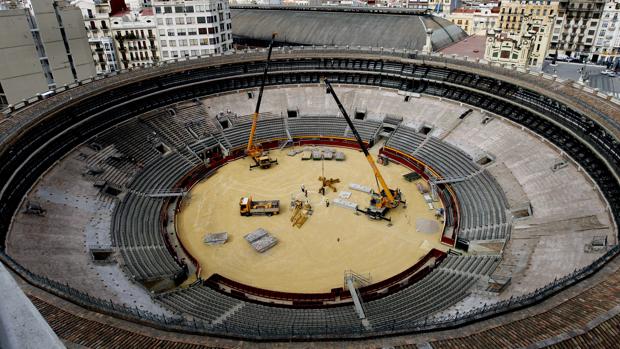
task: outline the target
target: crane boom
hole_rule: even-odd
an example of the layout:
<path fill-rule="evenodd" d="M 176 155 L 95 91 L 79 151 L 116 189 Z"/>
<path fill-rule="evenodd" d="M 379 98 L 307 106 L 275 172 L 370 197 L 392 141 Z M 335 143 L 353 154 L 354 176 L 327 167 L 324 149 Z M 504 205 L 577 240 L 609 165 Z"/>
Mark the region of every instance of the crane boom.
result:
<path fill-rule="evenodd" d="M 268 49 L 267 61 L 265 63 L 260 87 L 256 105 L 254 113 L 253 113 L 251 130 L 246 150 L 247 154 L 253 157 L 258 156 L 257 152 L 261 151 L 255 147 L 253 143 L 255 135 L 263 93 L 267 76 L 269 66 L 272 52 L 273 43 L 277 34 L 273 33 Z"/>
<path fill-rule="evenodd" d="M 391 191 L 387 185 L 376 164 L 372 156 L 368 151 L 361 137 L 353 124 L 353 123 L 341 102 L 336 94 L 329 81 L 326 78 L 324 81 L 328 89 L 346 120 L 358 143 L 364 153 L 367 160 L 372 168 L 373 172 L 385 194 L 384 194 L 390 203 L 394 203 L 395 199 Z"/>

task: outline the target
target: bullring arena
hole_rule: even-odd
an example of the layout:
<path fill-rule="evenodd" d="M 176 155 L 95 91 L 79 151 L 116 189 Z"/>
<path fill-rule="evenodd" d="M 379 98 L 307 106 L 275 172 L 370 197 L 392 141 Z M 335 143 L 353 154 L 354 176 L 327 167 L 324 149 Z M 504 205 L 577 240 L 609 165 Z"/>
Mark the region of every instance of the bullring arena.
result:
<path fill-rule="evenodd" d="M 252 161 L 245 155 L 265 51 L 248 51 L 225 56 L 186 60 L 75 84 L 46 98 L 38 97 L 7 109 L 0 125 L 2 259 L 49 325 L 67 345 L 94 347 L 127 347 L 127 342 L 146 347 L 417 347 L 421 348 L 587 346 L 611 347 L 617 344 L 620 305 L 617 219 L 620 215 L 618 108 L 616 101 L 575 83 L 463 59 L 399 51 L 328 48 L 287 48 L 274 50 L 255 139 L 279 162 L 268 169 L 248 169 Z M 368 206 L 369 194 L 351 188 L 351 183 L 377 189 L 375 178 L 340 111 L 320 80 L 327 76 L 374 158 L 388 159 L 377 165 L 391 187 L 401 189 L 407 204 L 389 211 L 391 221 L 375 220 L 334 203 L 342 192 L 360 208 Z M 279 215 L 241 217 L 239 199 L 250 195 L 256 200 L 280 200 Z M 261 227 L 279 242 L 261 254 L 253 249 L 244 236 Z M 291 225 L 292 198 L 307 199 L 313 210 L 301 228 Z M 341 152 L 346 159 L 301 159 L 313 150 Z M 323 195 L 319 193 L 321 175 L 341 179 Z M 205 234 L 227 232 L 226 243 L 204 244 Z"/>

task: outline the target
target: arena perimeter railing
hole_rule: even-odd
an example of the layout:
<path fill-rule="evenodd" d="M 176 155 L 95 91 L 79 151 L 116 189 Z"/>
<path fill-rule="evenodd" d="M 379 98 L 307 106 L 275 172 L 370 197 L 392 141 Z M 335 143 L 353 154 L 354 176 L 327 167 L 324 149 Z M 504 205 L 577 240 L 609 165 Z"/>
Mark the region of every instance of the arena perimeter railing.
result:
<path fill-rule="evenodd" d="M 588 266 L 582 268 L 528 294 L 518 297 L 513 297 L 504 301 L 476 308 L 470 311 L 453 316 L 437 318 L 433 317 L 411 323 L 398 323 L 394 322 L 391 329 L 379 331 L 365 330 L 361 327 L 353 327 L 346 333 L 334 333 L 327 328 L 323 332 L 313 327 L 311 332 L 301 324 L 293 324 L 275 334 L 271 328 L 268 334 L 261 335 L 260 324 L 256 324 L 255 330 L 259 335 L 251 335 L 235 330 L 230 330 L 224 325 L 213 326 L 206 322 L 199 320 L 191 321 L 181 317 L 171 317 L 116 304 L 110 301 L 100 299 L 61 283 L 35 274 L 24 268 L 4 252 L 0 252 L 0 259 L 9 268 L 20 275 L 29 283 L 48 292 L 69 300 L 87 309 L 164 330 L 261 341 L 277 340 L 332 339 L 349 339 L 396 335 L 454 328 L 520 309 L 538 303 L 568 287 L 594 274 L 620 253 L 620 245 L 616 245 Z"/>

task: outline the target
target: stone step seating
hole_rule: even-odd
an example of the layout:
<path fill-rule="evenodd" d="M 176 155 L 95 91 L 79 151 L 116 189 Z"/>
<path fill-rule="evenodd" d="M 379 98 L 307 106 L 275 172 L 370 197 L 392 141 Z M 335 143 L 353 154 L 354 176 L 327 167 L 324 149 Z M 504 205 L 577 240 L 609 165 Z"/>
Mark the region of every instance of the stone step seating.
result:
<path fill-rule="evenodd" d="M 117 152 L 115 145 L 110 145 L 93 154 L 86 159 L 86 170 L 89 168 L 93 169 L 98 168 L 102 169 L 104 173 L 85 176 L 94 181 L 106 181 L 121 187 L 124 187 L 138 170 L 138 167 L 130 161 L 126 159 L 117 159 L 110 157 Z"/>
<path fill-rule="evenodd" d="M 129 121 L 111 129 L 101 135 L 94 138 L 91 142 L 99 143 L 104 147 L 114 145 L 118 151 L 130 158 L 145 165 L 155 160 L 161 156 L 160 152 L 156 150 L 154 144 L 149 140 L 153 138 L 152 130 L 147 127 L 135 118 Z"/>
<path fill-rule="evenodd" d="M 353 120 L 353 124 L 360 135 L 363 141 L 368 141 L 372 140 L 374 141 L 377 134 L 381 125 L 381 122 L 373 120 Z M 353 138 L 354 136 L 352 132 L 348 128 L 344 135 L 349 138 Z"/>
<path fill-rule="evenodd" d="M 210 323 L 240 303 L 246 303 L 242 301 L 222 294 L 208 287 L 200 285 L 179 289 L 158 295 L 154 297 L 169 308 L 175 311 L 180 315 L 185 314 L 189 314 L 198 319 L 204 320 Z"/>
<path fill-rule="evenodd" d="M 412 128 L 404 126 L 399 126 L 392 135 L 386 143 L 387 147 L 393 148 L 409 154 L 413 153 L 420 145 L 425 139 L 425 135 L 416 132 Z"/>
<path fill-rule="evenodd" d="M 145 193 L 152 189 L 172 189 L 172 186 L 193 167 L 178 153 L 174 152 L 163 157 L 147 166 L 136 176 L 134 178 L 128 186 L 129 188 L 142 193 Z"/>
<path fill-rule="evenodd" d="M 189 104 L 177 105 L 176 110 L 175 120 L 184 127 L 190 129 L 197 135 L 201 137 L 208 134 L 208 126 L 206 120 L 208 116 L 204 107 L 201 103 L 198 104 L 193 103 Z"/>
<path fill-rule="evenodd" d="M 343 137 L 347 126 L 346 120 L 342 117 L 330 116 L 320 115 L 322 116 L 312 116 L 303 116 L 295 118 L 289 118 L 288 121 L 289 130 L 292 137 L 309 136 L 322 136 L 327 137 L 331 136 L 336 137 Z"/>
<path fill-rule="evenodd" d="M 157 113 L 152 113 L 149 115 L 141 117 L 142 120 L 157 133 L 157 135 L 165 139 L 166 143 L 171 145 L 176 148 L 181 148 L 195 141 L 195 139 L 187 130 L 183 125 L 178 123 L 174 116 L 170 115 L 169 111 L 165 110 Z"/>
<path fill-rule="evenodd" d="M 378 330 L 387 330 L 400 325 L 406 326 L 410 322 L 423 319 L 454 304 L 466 296 L 468 290 L 477 280 L 477 276 L 454 272 L 448 269 L 436 269 L 423 279 L 405 289 L 385 297 L 365 304 L 367 317 L 373 329 Z"/>
<path fill-rule="evenodd" d="M 198 154 L 206 150 L 218 145 L 218 142 L 216 138 L 212 136 L 209 136 L 204 138 L 189 145 L 190 149 L 195 153 Z"/>
<path fill-rule="evenodd" d="M 336 333 L 340 331 L 360 329 L 361 323 L 352 306 L 315 309 L 299 309 L 269 306 L 238 300 L 227 295 L 222 294 L 208 287 L 200 285 L 196 285 L 188 288 L 178 290 L 156 296 L 156 299 L 180 314 L 189 314 L 195 317 L 206 321 L 228 332 L 250 334 L 256 335 L 269 333 L 277 335 L 289 333 L 293 322 L 296 330 L 301 333 L 316 334 L 328 332 Z"/>
<path fill-rule="evenodd" d="M 504 239 L 508 232 L 509 227 L 506 214 L 507 204 L 504 196 L 494 179 L 485 171 L 483 173 L 465 181 L 451 184 L 457 196 L 461 202 L 461 210 L 462 216 L 459 236 L 472 240 L 489 240 Z"/>
<path fill-rule="evenodd" d="M 438 269 L 439 270 L 446 269 L 464 273 L 480 275 L 482 276 L 489 275 L 493 272 L 501 260 L 500 256 L 496 255 L 466 256 L 455 256 L 449 255 L 441 264 Z"/>
<path fill-rule="evenodd" d="M 353 331 L 361 329 L 361 322 L 356 313 L 352 305 L 328 308 L 310 309 L 294 309 L 268 306 L 252 303 L 247 303 L 244 307 L 227 318 L 224 324 L 228 330 L 232 328 L 245 333 L 250 333 L 255 335 L 268 333 L 275 335 L 282 333 L 290 332 L 291 326 L 293 326 L 296 333 L 310 334 L 331 333 L 341 333 Z M 260 328 L 256 325 L 260 323 Z"/>
<path fill-rule="evenodd" d="M 159 218 L 165 201 L 145 196 L 150 191 L 156 189 L 172 189 L 175 183 L 194 166 L 177 153 L 172 153 L 149 165 L 136 175 L 128 187 L 130 191 L 125 196 L 114 212 L 112 220 L 112 234 L 113 244 L 119 247 L 127 269 L 132 276 L 140 280 L 151 279 L 159 277 L 168 277 L 180 271 L 180 267 L 168 252 L 163 236 L 165 232 Z"/>
<path fill-rule="evenodd" d="M 504 239 L 509 232 L 510 226 L 506 213 L 508 205 L 503 192 L 493 177 L 485 170 L 464 181 L 450 184 L 456 194 L 460 204 L 460 231 L 459 236 L 472 240 L 489 240 Z M 432 137 L 427 137 L 415 132 L 411 127 L 401 126 L 394 133 L 385 145 L 410 154 L 416 151 L 415 157 L 423 161 L 437 171 L 445 178 L 452 178 L 468 176 L 478 173 L 480 169 L 465 152 L 447 143 Z M 420 146 L 424 141 L 424 146 Z"/>
<path fill-rule="evenodd" d="M 255 137 L 255 141 L 259 142 L 268 140 L 276 138 L 288 138 L 286 133 L 284 121 L 280 116 L 276 118 L 262 118 L 258 120 L 257 127 Z M 247 135 L 245 141 L 247 144 Z"/>

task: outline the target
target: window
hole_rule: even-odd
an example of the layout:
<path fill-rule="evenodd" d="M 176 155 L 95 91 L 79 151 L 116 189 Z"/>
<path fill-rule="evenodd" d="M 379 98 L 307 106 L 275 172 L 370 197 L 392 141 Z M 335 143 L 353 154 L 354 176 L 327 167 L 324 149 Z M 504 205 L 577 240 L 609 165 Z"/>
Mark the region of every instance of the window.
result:
<path fill-rule="evenodd" d="M 163 13 L 162 12 L 162 7 L 156 7 L 155 10 L 157 14 Z"/>
<path fill-rule="evenodd" d="M 197 39 L 190 39 L 189 42 L 190 45 L 193 46 L 199 45 L 199 40 Z"/>
<path fill-rule="evenodd" d="M 189 28 L 187 29 L 188 31 L 188 35 L 196 35 L 197 33 L 197 29 L 195 28 Z"/>
<path fill-rule="evenodd" d="M 196 17 L 197 23 L 201 24 L 205 23 L 205 17 Z"/>
<path fill-rule="evenodd" d="M 175 19 L 175 23 L 178 25 L 182 25 L 185 24 L 185 19 L 182 17 L 176 17 Z"/>
<path fill-rule="evenodd" d="M 177 29 L 177 35 L 180 36 L 185 36 L 186 34 L 186 30 L 184 29 Z"/>
<path fill-rule="evenodd" d="M 195 8 L 195 12 L 204 12 L 204 8 L 206 8 L 202 5 L 196 5 Z"/>
<path fill-rule="evenodd" d="M 172 18 L 166 18 L 166 25 L 173 25 L 173 23 L 174 23 Z"/>
<path fill-rule="evenodd" d="M 185 12 L 188 13 L 193 13 L 194 11 L 194 7 L 192 6 L 186 6 L 185 8 Z"/>
<path fill-rule="evenodd" d="M 199 28 L 198 30 L 199 34 L 207 34 L 207 28 Z M 209 29 L 211 29 L 210 27 Z"/>
<path fill-rule="evenodd" d="M 165 6 L 164 9 L 164 13 L 172 13 L 172 7 L 168 6 Z"/>
<path fill-rule="evenodd" d="M 204 38 L 200 39 L 200 45 L 209 45 L 209 39 L 207 38 Z"/>
<path fill-rule="evenodd" d="M 210 52 L 206 49 L 201 49 L 201 55 L 208 55 L 209 53 Z"/>
<path fill-rule="evenodd" d="M 199 50 L 191 50 L 191 55 L 194 56 L 198 56 L 199 54 Z"/>
<path fill-rule="evenodd" d="M 209 27 L 208 29 L 208 33 L 211 34 L 215 34 L 215 28 L 213 27 Z"/>
<path fill-rule="evenodd" d="M 169 45 L 170 47 L 174 47 L 178 46 L 176 44 L 176 40 L 169 40 Z"/>
<path fill-rule="evenodd" d="M 187 50 L 181 50 L 180 52 L 180 56 L 182 57 L 186 57 L 190 55 L 189 54 Z"/>
<path fill-rule="evenodd" d="M 184 7 L 182 6 L 175 6 L 175 13 L 184 13 Z"/>
<path fill-rule="evenodd" d="M 186 24 L 192 24 L 196 23 L 194 21 L 194 17 L 188 17 L 184 20 L 186 20 Z"/>
<path fill-rule="evenodd" d="M 164 29 L 159 29 L 158 32 L 159 30 L 159 35 L 162 36 L 166 36 L 166 30 Z"/>
<path fill-rule="evenodd" d="M 157 18 L 157 25 L 162 25 L 164 24 L 164 20 L 161 18 Z"/>
<path fill-rule="evenodd" d="M 173 29 L 168 29 L 167 34 L 169 36 L 175 36 L 175 30 Z"/>
<path fill-rule="evenodd" d="M 162 40 L 161 43 L 161 47 L 167 47 L 167 42 L 166 40 Z"/>
<path fill-rule="evenodd" d="M 179 46 L 187 46 L 187 40 L 185 39 L 181 39 L 183 40 L 179 40 L 178 43 Z"/>

